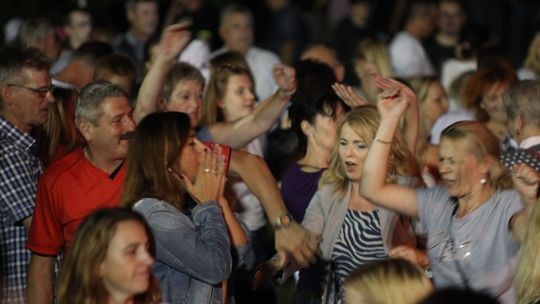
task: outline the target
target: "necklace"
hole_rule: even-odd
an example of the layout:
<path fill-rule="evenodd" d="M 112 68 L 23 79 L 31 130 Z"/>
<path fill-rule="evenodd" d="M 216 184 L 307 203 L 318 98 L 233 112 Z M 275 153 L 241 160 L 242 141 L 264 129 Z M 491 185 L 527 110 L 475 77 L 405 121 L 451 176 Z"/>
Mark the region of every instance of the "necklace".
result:
<path fill-rule="evenodd" d="M 468 210 L 467 210 L 461 214 L 457 214 L 459 215 L 457 216 L 461 218 L 471 213 L 478 208 L 484 204 L 483 202 L 481 203 L 480 203 L 476 205 Z"/>

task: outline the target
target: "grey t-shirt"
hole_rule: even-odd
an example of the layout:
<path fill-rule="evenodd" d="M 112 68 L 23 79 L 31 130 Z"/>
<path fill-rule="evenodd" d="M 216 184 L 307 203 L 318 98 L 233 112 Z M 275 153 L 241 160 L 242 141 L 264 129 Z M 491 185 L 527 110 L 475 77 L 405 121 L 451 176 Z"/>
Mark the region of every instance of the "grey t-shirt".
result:
<path fill-rule="evenodd" d="M 461 218 L 456 218 L 453 214 L 456 202 L 451 199 L 445 188 L 441 187 L 417 190 L 418 213 L 421 222 L 428 232 L 428 252 L 436 287 L 442 287 L 454 285 L 465 287 L 465 279 L 471 288 L 478 290 L 484 290 L 505 303 L 514 303 L 512 285 L 515 270 L 515 259 L 520 246 L 513 240 L 509 226 L 512 216 L 523 208 L 518 192 L 512 190 L 495 192 L 489 200 L 477 209 Z"/>

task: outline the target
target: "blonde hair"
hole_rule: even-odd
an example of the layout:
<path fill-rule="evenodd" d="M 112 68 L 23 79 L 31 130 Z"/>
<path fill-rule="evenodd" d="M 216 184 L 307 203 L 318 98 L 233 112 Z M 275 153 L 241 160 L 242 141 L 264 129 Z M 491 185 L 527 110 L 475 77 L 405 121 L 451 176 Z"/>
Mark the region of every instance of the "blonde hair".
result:
<path fill-rule="evenodd" d="M 528 229 L 524 243 L 522 244 L 519 264 L 515 279 L 516 289 L 518 297 L 518 304 L 528 304 L 537 303 L 540 299 L 540 256 L 538 253 L 540 250 L 540 238 L 538 237 L 540 233 L 540 200 L 538 200 L 529 219 Z"/>
<path fill-rule="evenodd" d="M 344 125 L 347 124 L 363 139 L 368 146 L 371 145 L 380 122 L 380 117 L 376 108 L 370 105 L 366 105 L 354 109 L 347 113 L 341 120 L 337 129 L 338 133 L 331 157 L 328 169 L 322 175 L 320 181 L 320 186 L 328 184 L 333 185 L 335 190 L 344 196 L 348 187 L 349 181 L 346 175 L 339 153 L 340 134 Z M 406 145 L 400 133 L 397 132 L 393 141 L 388 162 L 388 172 L 389 176 L 395 175 L 410 176 L 418 176 L 419 171 L 413 156 Z"/>
<path fill-rule="evenodd" d="M 441 135 L 441 140 L 445 138 L 453 141 L 462 140 L 466 141 L 469 147 L 467 152 L 474 154 L 478 160 L 483 160 L 490 156 L 495 160 L 489 168 L 487 179 L 490 186 L 500 190 L 512 188 L 512 181 L 509 173 L 499 161 L 500 151 L 500 144 L 498 140 L 488 128 L 482 123 L 475 121 L 461 121 L 451 125 L 444 129 Z"/>
<path fill-rule="evenodd" d="M 345 299 L 351 303 L 356 303 L 358 299 L 353 299 L 360 296 L 364 303 L 377 304 L 415 304 L 427 296 L 433 289 L 432 285 L 429 279 L 419 267 L 404 259 L 399 258 L 378 261 L 363 265 L 359 268 L 351 273 L 344 283 Z"/>
<path fill-rule="evenodd" d="M 390 77 L 394 75 L 394 73 L 390 62 L 390 58 L 388 48 L 384 42 L 372 39 L 363 39 L 358 45 L 356 55 L 356 59 L 363 59 L 370 63 L 374 64 L 381 76 Z"/>
<path fill-rule="evenodd" d="M 424 103 L 429 91 L 430 87 L 435 84 L 440 84 L 439 80 L 436 77 L 433 76 L 429 77 L 419 77 L 411 79 L 408 81 L 411 87 L 415 93 L 420 104 Z M 426 121 L 426 120 L 422 118 L 426 116 L 420 113 L 420 118 L 421 120 L 419 128 L 419 140 L 417 144 L 417 148 L 415 153 L 417 160 L 423 162 L 424 158 L 424 155 L 428 148 L 428 138 L 430 131 L 430 127 Z"/>
<path fill-rule="evenodd" d="M 524 67 L 528 68 L 532 70 L 533 70 L 536 75 L 540 75 L 540 59 L 538 55 L 538 51 L 540 48 L 540 31 L 535 34 L 535 35 L 529 46 L 527 56 L 524 62 Z"/>

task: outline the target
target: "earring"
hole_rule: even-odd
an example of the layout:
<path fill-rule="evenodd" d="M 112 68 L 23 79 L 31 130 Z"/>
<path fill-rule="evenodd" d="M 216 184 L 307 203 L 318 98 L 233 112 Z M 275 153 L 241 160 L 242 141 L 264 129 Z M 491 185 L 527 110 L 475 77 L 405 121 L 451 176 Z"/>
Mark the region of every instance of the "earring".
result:
<path fill-rule="evenodd" d="M 480 180 L 480 184 L 484 185 L 485 184 L 487 183 L 487 178 L 481 178 Z"/>

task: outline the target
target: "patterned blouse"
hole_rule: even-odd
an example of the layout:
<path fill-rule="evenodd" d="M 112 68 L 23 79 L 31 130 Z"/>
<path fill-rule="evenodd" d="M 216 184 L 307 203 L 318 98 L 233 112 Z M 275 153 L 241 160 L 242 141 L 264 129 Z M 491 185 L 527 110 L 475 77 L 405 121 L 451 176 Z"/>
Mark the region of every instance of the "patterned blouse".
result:
<path fill-rule="evenodd" d="M 342 226 L 339 232 L 332 254 L 332 270 L 335 274 L 335 281 L 337 294 L 336 299 L 337 303 L 343 303 L 343 283 L 349 274 L 360 266 L 369 262 L 381 260 L 387 258 L 384 248 L 381 232 L 379 214 L 379 210 L 367 211 L 361 211 L 348 209 Z"/>

